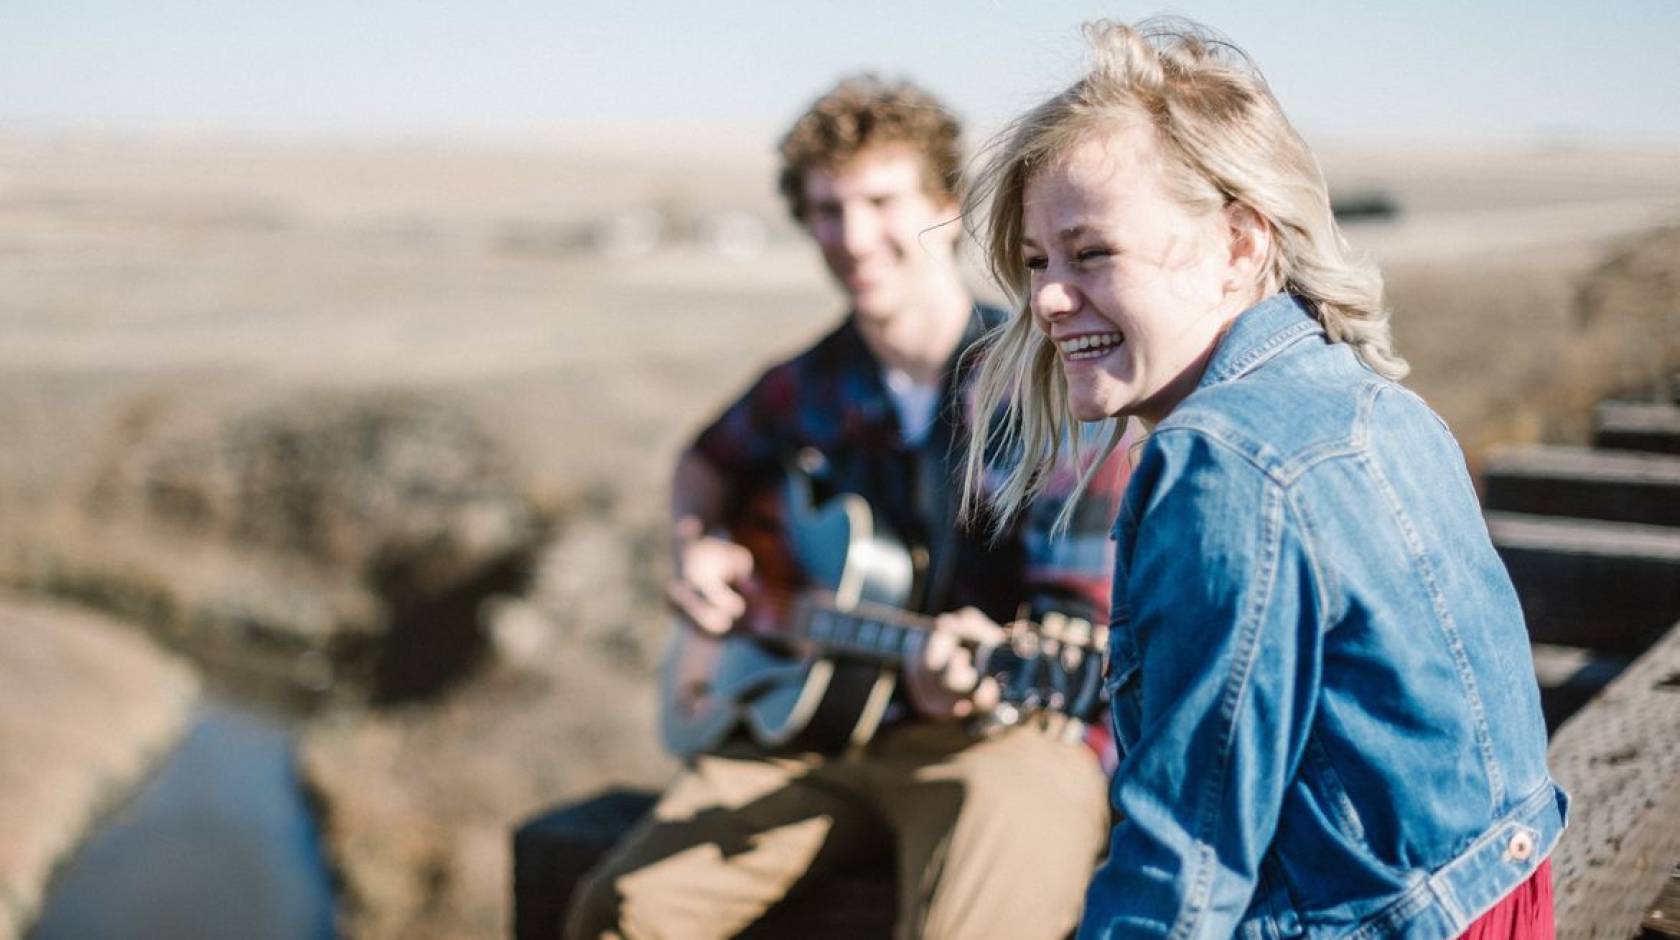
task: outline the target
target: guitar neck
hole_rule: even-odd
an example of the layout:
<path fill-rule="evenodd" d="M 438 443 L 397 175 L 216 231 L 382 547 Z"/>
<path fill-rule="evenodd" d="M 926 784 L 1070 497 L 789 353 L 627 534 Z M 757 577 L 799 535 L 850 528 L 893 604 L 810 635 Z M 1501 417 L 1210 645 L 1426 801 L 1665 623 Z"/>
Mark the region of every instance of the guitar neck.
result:
<path fill-rule="evenodd" d="M 1014 624 L 1013 638 L 994 646 L 961 642 L 975 653 L 979 671 L 996 679 L 1003 699 L 1014 716 L 1003 723 L 1020 720 L 1020 715 L 1055 712 L 1088 722 L 1104 704 L 1102 648 L 1106 645 L 1106 630 L 1093 630 L 1087 622 L 1050 613 L 1040 625 Z M 934 619 L 884 605 L 864 603 L 843 610 L 835 605 L 832 595 L 814 593 L 800 600 L 790 636 L 802 639 L 816 655 L 848 658 L 889 666 L 902 665 L 918 638 L 933 628 Z"/>
<path fill-rule="evenodd" d="M 901 662 L 917 636 L 932 628 L 933 619 L 882 605 L 862 604 L 841 611 L 831 601 L 812 599 L 805 603 L 795 631 L 820 652 L 889 664 Z"/>

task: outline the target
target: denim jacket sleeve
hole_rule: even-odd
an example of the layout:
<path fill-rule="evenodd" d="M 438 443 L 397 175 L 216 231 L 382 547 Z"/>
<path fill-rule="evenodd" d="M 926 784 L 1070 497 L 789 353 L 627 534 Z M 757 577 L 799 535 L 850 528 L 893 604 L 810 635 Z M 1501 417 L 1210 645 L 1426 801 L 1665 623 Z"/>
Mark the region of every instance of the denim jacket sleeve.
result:
<path fill-rule="evenodd" d="M 1159 936 L 1185 938 L 1230 937 L 1257 892 L 1261 863 L 1276 830 L 1286 788 L 1300 761 L 1313 715 L 1320 665 L 1320 585 L 1287 489 L 1263 469 L 1256 456 L 1200 431 L 1163 428 L 1145 448 L 1117 527 L 1117 612 L 1110 640 L 1116 657 L 1134 657 L 1135 678 L 1115 691 L 1119 730 L 1126 753 L 1111 786 L 1117 818 L 1108 855 L 1088 890 L 1080 938 Z"/>

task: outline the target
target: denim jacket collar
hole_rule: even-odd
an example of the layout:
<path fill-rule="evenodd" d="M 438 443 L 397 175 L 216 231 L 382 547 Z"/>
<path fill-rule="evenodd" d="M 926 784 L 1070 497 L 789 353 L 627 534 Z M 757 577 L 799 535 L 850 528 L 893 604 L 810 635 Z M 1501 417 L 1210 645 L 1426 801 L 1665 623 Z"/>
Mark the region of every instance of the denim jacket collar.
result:
<path fill-rule="evenodd" d="M 1232 323 L 1210 358 L 1197 387 L 1201 388 L 1238 378 L 1263 364 L 1303 337 L 1324 334 L 1324 330 L 1304 301 L 1292 294 L 1278 292 L 1240 314 Z"/>

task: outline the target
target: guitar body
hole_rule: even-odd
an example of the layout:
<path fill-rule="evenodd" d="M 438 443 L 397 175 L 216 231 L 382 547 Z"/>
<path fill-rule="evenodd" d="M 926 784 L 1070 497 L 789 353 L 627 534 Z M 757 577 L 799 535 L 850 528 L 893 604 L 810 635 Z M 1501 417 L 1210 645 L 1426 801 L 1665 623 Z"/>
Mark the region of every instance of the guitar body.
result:
<path fill-rule="evenodd" d="M 742 730 L 763 747 L 776 750 L 833 752 L 868 740 L 880 722 L 896 684 L 896 663 L 820 654 L 815 644 L 787 628 L 800 617 L 795 600 L 802 590 L 832 594 L 832 606 L 845 611 L 862 603 L 896 609 L 908 599 L 916 572 L 904 545 L 879 528 L 865 500 L 846 493 L 814 507 L 807 478 L 790 472 L 778 506 L 758 502 L 754 511 L 760 523 L 734 535 L 754 553 L 756 579 L 746 590 L 749 613 L 726 637 L 711 637 L 679 624 L 662 675 L 661 735 L 668 750 L 685 757 L 712 751 Z"/>

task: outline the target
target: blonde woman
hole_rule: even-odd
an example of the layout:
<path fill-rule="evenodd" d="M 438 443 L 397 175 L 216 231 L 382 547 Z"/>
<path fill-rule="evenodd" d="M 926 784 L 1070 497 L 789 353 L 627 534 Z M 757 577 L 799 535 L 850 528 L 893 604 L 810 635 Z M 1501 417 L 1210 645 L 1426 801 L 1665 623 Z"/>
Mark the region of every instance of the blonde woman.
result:
<path fill-rule="evenodd" d="M 997 437 L 980 428 L 970 443 L 967 494 L 972 510 L 986 472 L 1007 474 L 988 506 L 1000 526 L 1033 499 L 1077 422 L 1139 419 L 1149 429 L 1118 517 L 1108 680 L 1114 729 L 1125 753 L 1110 788 L 1116 816 L 1108 857 L 1088 889 L 1080 937 L 1550 937 L 1550 853 L 1564 824 L 1567 799 L 1545 768 L 1545 735 L 1519 602 L 1488 537 L 1461 453 L 1443 423 L 1397 381 L 1407 369 L 1392 347 L 1378 272 L 1351 256 L 1335 225 L 1317 163 L 1241 50 L 1182 20 L 1130 26 L 1099 23 L 1086 28 L 1095 60 L 1083 79 L 1019 119 L 998 144 L 975 201 L 989 210 L 984 237 L 994 272 L 1021 304 L 992 340 L 980 379 L 980 414 L 1005 406 L 1011 419 Z"/>

